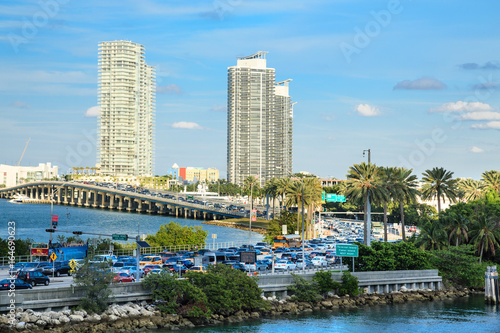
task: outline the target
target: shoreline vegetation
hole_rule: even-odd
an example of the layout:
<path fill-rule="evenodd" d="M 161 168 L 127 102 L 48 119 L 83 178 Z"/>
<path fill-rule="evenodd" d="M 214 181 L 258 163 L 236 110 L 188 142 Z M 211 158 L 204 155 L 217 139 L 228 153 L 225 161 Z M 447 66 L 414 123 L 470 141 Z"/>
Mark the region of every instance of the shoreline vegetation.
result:
<path fill-rule="evenodd" d="M 481 292 L 466 288 L 459 290 L 452 288 L 436 291 L 425 289 L 410 292 L 403 287 L 401 290 L 383 294 L 379 293 L 365 294 L 358 296 L 340 296 L 330 293 L 315 301 L 307 302 L 296 301 L 290 296 L 280 299 L 273 297 L 262 297 L 270 306 L 266 309 L 261 309 L 253 311 L 238 311 L 234 314 L 228 315 L 213 313 L 208 317 L 198 317 L 194 318 L 184 315 L 161 313 L 157 306 L 149 304 L 145 301 L 135 304 L 130 302 L 124 305 L 111 304 L 102 314 L 90 314 L 83 310 L 73 310 L 38 312 L 29 309 L 23 311 L 19 308 L 16 314 L 17 323 L 13 327 L 8 324 L 7 314 L 0 315 L 0 332 L 26 332 L 83 333 L 91 332 L 95 333 L 108 332 L 141 332 L 158 329 L 169 330 L 191 329 L 196 327 L 215 326 L 242 322 L 248 320 L 256 320 L 260 318 L 272 318 L 280 316 L 290 316 L 322 311 L 328 311 L 333 312 L 348 309 L 362 308 L 366 306 L 397 304 L 412 302 L 429 302 L 483 294 Z"/>
<path fill-rule="evenodd" d="M 227 220 L 221 220 L 205 221 L 201 224 L 213 225 L 233 228 L 243 230 L 249 230 L 249 221 L 243 221 L 243 219 L 231 219 Z M 267 228 L 268 222 L 261 222 L 252 222 L 252 231 L 263 235 L 267 234 L 268 229 Z"/>

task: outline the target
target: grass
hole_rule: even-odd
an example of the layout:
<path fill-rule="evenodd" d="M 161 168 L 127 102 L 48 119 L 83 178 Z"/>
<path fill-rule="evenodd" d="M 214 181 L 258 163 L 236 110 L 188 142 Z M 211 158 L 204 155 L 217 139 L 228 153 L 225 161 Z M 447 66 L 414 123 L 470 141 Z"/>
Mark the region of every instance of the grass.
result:
<path fill-rule="evenodd" d="M 249 219 L 247 218 L 229 218 L 231 219 L 226 219 L 221 222 L 232 222 L 240 224 L 240 225 L 249 226 Z M 251 223 L 253 227 L 258 227 L 267 229 L 270 222 L 264 219 L 257 219 L 257 221 Z"/>

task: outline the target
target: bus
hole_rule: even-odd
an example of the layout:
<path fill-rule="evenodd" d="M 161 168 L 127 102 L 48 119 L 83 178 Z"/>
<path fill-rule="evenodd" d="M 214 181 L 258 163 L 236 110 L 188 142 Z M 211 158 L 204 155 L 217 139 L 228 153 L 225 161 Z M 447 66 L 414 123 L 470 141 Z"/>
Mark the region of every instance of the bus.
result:
<path fill-rule="evenodd" d="M 295 247 L 301 247 L 302 243 L 301 242 L 301 236 L 296 234 L 292 234 L 294 235 L 280 235 L 273 238 L 273 249 L 275 249 L 279 247 L 288 247 L 286 248 Z"/>

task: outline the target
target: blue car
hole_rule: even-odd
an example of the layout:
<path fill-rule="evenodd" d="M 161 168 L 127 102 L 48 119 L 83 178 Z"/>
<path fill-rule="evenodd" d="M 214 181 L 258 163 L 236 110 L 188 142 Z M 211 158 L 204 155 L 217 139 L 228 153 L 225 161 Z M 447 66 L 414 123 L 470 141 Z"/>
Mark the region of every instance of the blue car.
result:
<path fill-rule="evenodd" d="M 32 289 L 32 285 L 20 279 L 14 279 L 14 285 L 16 290 L 23 289 Z M 11 284 L 12 280 L 8 279 L 5 279 L 0 281 L 0 290 L 10 290 L 11 288 Z"/>

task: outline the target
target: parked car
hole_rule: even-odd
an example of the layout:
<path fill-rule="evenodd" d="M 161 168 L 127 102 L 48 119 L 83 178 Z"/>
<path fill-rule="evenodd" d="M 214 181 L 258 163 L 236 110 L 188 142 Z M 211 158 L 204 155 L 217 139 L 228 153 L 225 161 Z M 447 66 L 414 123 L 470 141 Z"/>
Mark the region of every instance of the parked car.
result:
<path fill-rule="evenodd" d="M 23 289 L 32 289 L 32 285 L 20 279 L 14 279 L 14 286 L 16 290 Z M 11 284 L 12 280 L 10 279 L 5 279 L 0 281 L 0 290 L 10 290 L 11 288 Z"/>
<path fill-rule="evenodd" d="M 52 276 L 54 275 L 58 277 L 62 274 L 67 274 L 65 275 L 71 276 L 71 268 L 68 261 L 57 261 L 53 263 L 49 263 L 49 265 L 43 267 L 42 273 L 48 276 Z"/>
<path fill-rule="evenodd" d="M 328 266 L 328 264 L 327 260 L 323 257 L 315 257 L 311 260 L 313 264 L 313 265 L 319 267 L 324 267 Z"/>
<path fill-rule="evenodd" d="M 123 268 L 123 267 L 127 266 L 125 262 L 121 261 L 117 261 L 117 262 L 113 264 L 112 269 L 112 271 L 116 273 L 117 272 Z"/>
<path fill-rule="evenodd" d="M 275 270 L 291 270 L 296 269 L 296 264 L 291 261 L 284 259 L 278 259 L 275 265 Z"/>
<path fill-rule="evenodd" d="M 44 268 L 50 265 L 50 263 L 48 262 L 30 262 L 32 263 L 27 263 L 23 266 L 21 270 L 24 271 L 29 271 L 31 272 L 35 271 L 42 272 Z"/>
<path fill-rule="evenodd" d="M 202 273 L 206 273 L 207 271 L 207 266 L 203 265 L 197 265 L 199 266 L 194 266 L 190 268 L 189 267 L 189 271 L 199 272 Z"/>
<path fill-rule="evenodd" d="M 116 283 L 131 282 L 135 282 L 135 278 L 132 276 L 127 275 L 129 274 L 123 273 L 119 273 L 114 277 L 113 282 Z"/>
<path fill-rule="evenodd" d="M 35 286 L 39 284 L 42 284 L 48 286 L 50 282 L 50 278 L 42 273 L 37 271 L 31 272 L 26 272 L 20 271 L 19 273 L 18 271 L 16 278 L 22 280 L 27 283 L 33 286 Z"/>

